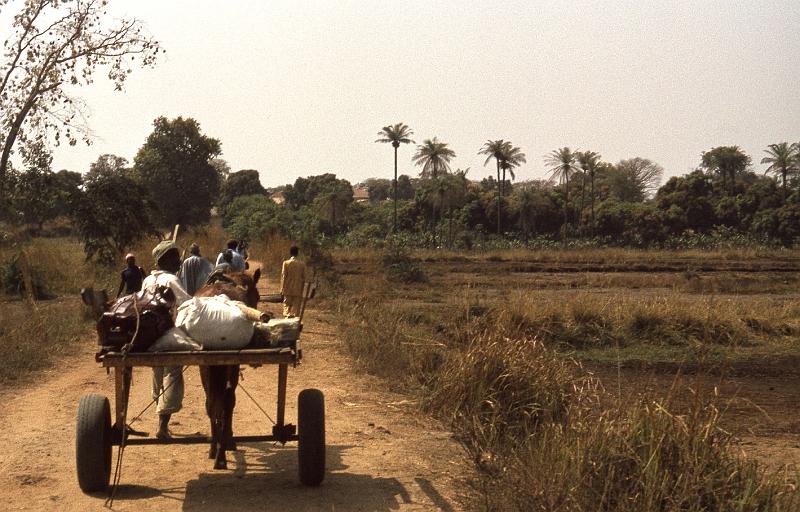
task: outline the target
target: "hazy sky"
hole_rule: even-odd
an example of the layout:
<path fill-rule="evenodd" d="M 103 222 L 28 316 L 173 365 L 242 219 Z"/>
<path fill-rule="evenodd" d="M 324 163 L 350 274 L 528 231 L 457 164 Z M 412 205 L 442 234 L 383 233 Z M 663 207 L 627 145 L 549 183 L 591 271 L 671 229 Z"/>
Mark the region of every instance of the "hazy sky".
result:
<path fill-rule="evenodd" d="M 411 126 L 417 143 L 437 135 L 458 153 L 453 167 L 469 168 L 472 180 L 492 173 L 476 153 L 486 139 L 504 138 L 521 147 L 529 159 L 517 174 L 518 180 L 545 177 L 542 155 L 563 145 L 598 151 L 609 162 L 640 155 L 660 163 L 669 175 L 686 173 L 697 165 L 702 151 L 717 145 L 739 144 L 758 162 L 767 143 L 800 140 L 800 2 L 796 0 L 752 1 L 459 1 L 210 1 L 114 0 L 112 10 L 141 19 L 167 51 L 156 68 L 134 72 L 124 93 L 115 93 L 106 80 L 80 91 L 91 109 L 90 125 L 98 138 L 93 145 L 57 148 L 53 168 L 85 171 L 100 153 L 113 153 L 132 160 L 159 115 L 197 118 L 205 134 L 221 139 L 223 155 L 233 169 L 257 168 L 266 187 L 289 183 L 297 177 L 331 171 L 354 182 L 373 176 L 391 177 L 392 147 L 373 143 L 381 126 L 401 121 Z M 400 173 L 417 174 L 410 162 L 413 146 L 400 149 Z"/>

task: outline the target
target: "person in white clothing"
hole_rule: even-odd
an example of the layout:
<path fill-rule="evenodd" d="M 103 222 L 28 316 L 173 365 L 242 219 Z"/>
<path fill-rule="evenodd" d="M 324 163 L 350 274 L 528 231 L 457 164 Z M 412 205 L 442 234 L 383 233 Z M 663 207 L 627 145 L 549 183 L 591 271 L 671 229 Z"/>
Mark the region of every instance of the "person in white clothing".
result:
<path fill-rule="evenodd" d="M 152 398 L 157 401 L 157 412 L 159 416 L 159 426 L 156 437 L 162 439 L 171 437 L 168 427 L 171 416 L 182 408 L 182 401 L 184 394 L 183 370 L 181 366 L 153 367 Z M 158 268 L 145 278 L 142 284 L 143 289 L 158 286 L 166 286 L 174 293 L 176 300 L 175 308 L 173 312 L 173 321 L 178 306 L 191 297 L 182 286 L 180 280 L 176 275 L 181 266 L 179 249 L 175 243 L 169 240 L 160 242 L 151 252 Z"/>
<path fill-rule="evenodd" d="M 233 239 L 227 241 L 226 245 L 232 252 L 232 260 L 230 263 L 231 268 L 230 269 L 231 272 L 243 272 L 245 269 L 245 261 L 242 255 L 237 251 L 238 241 Z M 224 262 L 225 250 L 223 250 L 218 256 L 215 264 L 219 265 Z"/>
<path fill-rule="evenodd" d="M 194 242 L 190 247 L 191 256 L 184 260 L 181 266 L 179 274 L 181 284 L 188 294 L 194 296 L 196 292 L 204 286 L 212 270 L 212 264 L 200 255 L 200 246 Z"/>

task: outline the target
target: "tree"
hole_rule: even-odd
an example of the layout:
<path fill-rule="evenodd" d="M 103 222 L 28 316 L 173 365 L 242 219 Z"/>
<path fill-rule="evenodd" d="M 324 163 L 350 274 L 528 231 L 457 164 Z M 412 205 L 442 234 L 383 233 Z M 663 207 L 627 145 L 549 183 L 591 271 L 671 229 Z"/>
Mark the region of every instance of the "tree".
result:
<path fill-rule="evenodd" d="M 362 183 L 368 189 L 369 201 L 372 203 L 378 203 L 390 197 L 393 193 L 394 184 L 393 180 L 377 178 L 369 178 Z"/>
<path fill-rule="evenodd" d="M 487 140 L 477 154 L 488 155 L 484 163 L 484 167 L 488 164 L 491 159 L 495 160 L 496 165 L 498 189 L 497 194 L 497 235 L 501 235 L 501 217 L 500 213 L 501 207 L 502 185 L 504 178 L 501 182 L 501 165 L 504 160 L 504 156 L 510 143 L 501 139 L 496 140 Z"/>
<path fill-rule="evenodd" d="M 441 142 L 435 137 L 432 139 L 425 139 L 422 144 L 417 146 L 417 151 L 411 159 L 415 164 L 422 167 L 421 177 L 425 178 L 429 178 L 433 180 L 433 184 L 437 195 L 443 195 L 441 191 L 443 186 L 442 182 L 438 180 L 440 173 L 446 174 L 450 171 L 449 164 L 451 159 L 455 157 L 455 152 L 451 149 L 447 147 L 447 143 Z M 432 204 L 432 230 L 434 234 L 433 239 L 435 245 L 435 233 L 437 221 L 436 212 L 436 200 Z"/>
<path fill-rule="evenodd" d="M 568 218 L 569 198 L 569 186 L 570 174 L 578 170 L 575 159 L 575 155 L 569 147 L 563 147 L 553 151 L 545 157 L 545 162 L 553 178 L 557 178 L 559 182 L 564 184 L 565 191 L 564 212 L 564 236 L 566 236 L 566 231 L 569 220 Z"/>
<path fill-rule="evenodd" d="M 504 194 L 506 179 L 506 173 L 508 172 L 512 181 L 515 179 L 515 175 L 514 170 L 522 164 L 526 162 L 526 157 L 519 147 L 515 147 L 509 142 L 506 146 L 503 152 L 500 164 L 502 170 L 501 187 L 502 193 Z"/>
<path fill-rule="evenodd" d="M 590 181 L 590 194 L 592 230 L 594 229 L 595 219 L 595 180 L 599 164 L 600 164 L 600 154 L 595 151 L 584 151 L 576 152 L 577 161 L 584 173 L 584 182 L 586 177 L 588 174 Z M 582 185 L 582 196 L 584 187 Z"/>
<path fill-rule="evenodd" d="M 711 172 L 719 174 L 723 181 L 723 188 L 732 193 L 735 184 L 736 176 L 744 171 L 750 166 L 751 160 L 738 146 L 718 146 L 706 152 L 702 153 L 701 167 L 706 169 Z"/>
<path fill-rule="evenodd" d="M 410 177 L 407 175 L 399 175 L 397 183 L 398 199 L 410 200 L 414 198 L 415 194 L 414 186 L 411 181 Z"/>
<path fill-rule="evenodd" d="M 54 187 L 57 195 L 56 200 L 56 216 L 69 216 L 71 208 L 80 193 L 80 189 L 83 183 L 83 176 L 78 172 L 62 169 L 54 174 Z"/>
<path fill-rule="evenodd" d="M 23 149 L 22 153 L 24 166 L 24 172 L 15 173 L 12 181 L 13 187 L 10 192 L 12 209 L 17 213 L 19 221 L 26 224 L 34 224 L 41 230 L 45 222 L 54 218 L 58 215 L 61 196 L 55 175 L 51 169 L 52 155 L 44 146 L 43 141 L 38 141 Z"/>
<path fill-rule="evenodd" d="M 211 159 L 222 153 L 219 140 L 202 135 L 198 122 L 191 118 L 180 117 L 170 120 L 160 116 L 154 122 L 154 129 L 136 155 L 134 161 L 134 170 L 137 178 L 144 185 L 155 205 L 154 220 L 161 227 L 174 225 L 191 226 L 208 222 L 211 208 L 216 201 L 220 188 L 219 172 L 211 164 Z"/>
<path fill-rule="evenodd" d="M 513 146 L 510 142 L 505 146 L 500 164 L 502 171 L 502 176 L 500 184 L 500 194 L 505 196 L 506 176 L 507 171 L 513 181 L 515 178 L 514 169 L 526 162 L 525 154 L 521 152 L 520 148 Z M 498 220 L 499 222 L 502 216 L 498 214 Z M 501 231 L 498 225 L 498 236 Z M 502 206 L 498 201 L 498 209 Z"/>
<path fill-rule="evenodd" d="M 352 188 L 349 181 L 342 179 L 337 179 L 336 175 L 332 173 L 326 173 L 324 174 L 297 178 L 294 184 L 287 186 L 284 192 L 287 206 L 291 209 L 297 209 L 314 204 L 318 196 L 331 191 L 349 189 L 352 196 Z"/>
<path fill-rule="evenodd" d="M 524 240 L 527 244 L 531 233 L 536 232 L 540 223 L 558 212 L 557 208 L 550 199 L 540 185 L 536 184 L 527 184 L 516 189 L 510 198 L 510 205 L 517 218 L 517 224 L 523 235 Z"/>
<path fill-rule="evenodd" d="M 225 217 L 231 204 L 237 197 L 255 195 L 266 196 L 266 191 L 261 184 L 259 174 L 257 170 L 248 169 L 233 173 L 230 173 L 220 187 L 220 196 L 217 202 L 220 215 Z"/>
<path fill-rule="evenodd" d="M 417 146 L 417 150 L 411 160 L 418 166 L 422 166 L 421 178 L 436 178 L 440 172 L 446 173 L 450 171 L 449 163 L 456 155 L 452 149 L 448 148 L 448 144 L 440 141 L 435 137 L 432 139 L 425 139 L 422 144 Z"/>
<path fill-rule="evenodd" d="M 713 188 L 710 177 L 698 170 L 687 175 L 678 177 L 671 177 L 657 192 L 655 198 L 658 207 L 665 212 L 665 221 L 674 234 L 682 233 L 686 228 L 701 232 L 707 231 L 716 223 L 713 201 Z"/>
<path fill-rule="evenodd" d="M 72 212 L 73 219 L 84 242 L 84 249 L 87 259 L 95 258 L 103 263 L 111 263 L 124 254 L 126 250 L 154 230 L 150 217 L 147 191 L 132 175 L 131 171 L 125 168 L 125 159 L 111 155 L 103 155 L 91 167 L 84 180 L 83 192 L 75 203 Z"/>
<path fill-rule="evenodd" d="M 349 205 L 353 200 L 353 192 L 352 187 L 348 181 L 344 180 L 337 180 L 333 187 L 331 187 L 316 196 L 314 203 L 322 217 L 328 223 L 329 227 L 328 232 L 332 235 L 337 232 L 340 222 L 344 220 L 344 213 Z"/>
<path fill-rule="evenodd" d="M 636 157 L 618 162 L 613 168 L 608 169 L 606 178 L 610 194 L 620 201 L 627 202 L 641 202 L 658 189 L 663 173 L 663 167 L 647 159 Z"/>
<path fill-rule="evenodd" d="M 24 143 L 43 139 L 51 133 L 57 143 L 63 135 L 72 146 L 80 136 L 89 143 L 89 129 L 81 123 L 84 108 L 82 102 L 70 96 L 66 89 L 70 86 L 91 84 L 98 70 L 107 70 L 107 76 L 117 90 L 121 90 L 134 65 L 149 66 L 154 64 L 157 53 L 161 50 L 158 43 L 144 33 L 143 26 L 138 20 L 125 18 L 112 21 L 106 10 L 107 0 L 27 0 L 13 20 L 10 34 L 5 43 L 5 59 L 0 67 L 0 141 L 3 149 L 0 158 L 0 195 L 12 152 L 17 141 Z"/>
<path fill-rule="evenodd" d="M 390 143 L 394 149 L 394 160 L 393 197 L 394 201 L 393 224 L 393 231 L 397 231 L 397 215 L 398 185 L 397 181 L 398 177 L 397 171 L 398 167 L 397 162 L 397 152 L 400 144 L 416 143 L 410 138 L 413 132 L 408 126 L 403 123 L 396 123 L 398 124 L 385 126 L 378 134 L 379 138 L 374 142 L 379 143 Z"/>
<path fill-rule="evenodd" d="M 770 164 L 764 173 L 774 173 L 782 178 L 782 188 L 784 197 L 786 193 L 787 176 L 792 173 L 796 172 L 798 167 L 798 158 L 800 155 L 800 149 L 794 144 L 789 144 L 786 142 L 775 144 L 770 144 L 765 151 L 768 156 L 761 159 L 761 164 Z"/>
<path fill-rule="evenodd" d="M 234 237 L 238 239 L 257 240 L 265 240 L 268 236 L 279 234 L 288 237 L 292 237 L 290 211 L 273 202 L 263 194 L 237 196 L 232 199 L 227 215 L 223 219 L 223 227 Z"/>

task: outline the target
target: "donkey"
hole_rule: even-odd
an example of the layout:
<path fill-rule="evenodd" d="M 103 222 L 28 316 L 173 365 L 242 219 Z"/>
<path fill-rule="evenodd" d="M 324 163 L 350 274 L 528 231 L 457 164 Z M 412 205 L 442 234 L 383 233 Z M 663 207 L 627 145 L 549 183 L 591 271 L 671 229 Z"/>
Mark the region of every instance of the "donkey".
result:
<path fill-rule="evenodd" d="M 211 425 L 211 442 L 208 459 L 215 459 L 214 469 L 227 469 L 226 450 L 235 450 L 236 446 L 232 439 L 232 416 L 236 400 L 235 392 L 238 384 L 240 368 L 238 365 L 222 365 L 218 366 L 200 366 L 201 381 L 206 395 L 206 409 Z M 257 284 L 262 272 L 258 268 L 252 275 L 248 272 L 231 273 L 224 276 L 223 280 L 208 284 L 195 293 L 195 297 L 208 297 L 224 294 L 231 299 L 243 302 L 251 308 L 256 308 L 259 300 Z"/>

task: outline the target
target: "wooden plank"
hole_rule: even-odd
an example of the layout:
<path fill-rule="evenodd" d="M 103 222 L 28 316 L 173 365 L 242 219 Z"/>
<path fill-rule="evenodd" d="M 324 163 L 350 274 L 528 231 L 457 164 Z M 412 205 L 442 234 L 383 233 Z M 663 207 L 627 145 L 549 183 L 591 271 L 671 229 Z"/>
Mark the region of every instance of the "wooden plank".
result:
<path fill-rule="evenodd" d="M 288 365 L 284 364 L 280 364 L 278 370 L 278 381 L 277 404 L 277 411 L 276 426 L 280 427 L 284 427 L 285 415 L 286 392 L 287 384 Z"/>
<path fill-rule="evenodd" d="M 236 365 L 259 364 L 296 364 L 299 360 L 298 354 L 290 348 L 274 349 L 181 352 L 133 353 L 129 353 L 125 356 L 119 353 L 109 353 L 99 356 L 104 367 L 125 367 L 144 366 L 149 367 L 172 366 L 205 365 Z"/>

